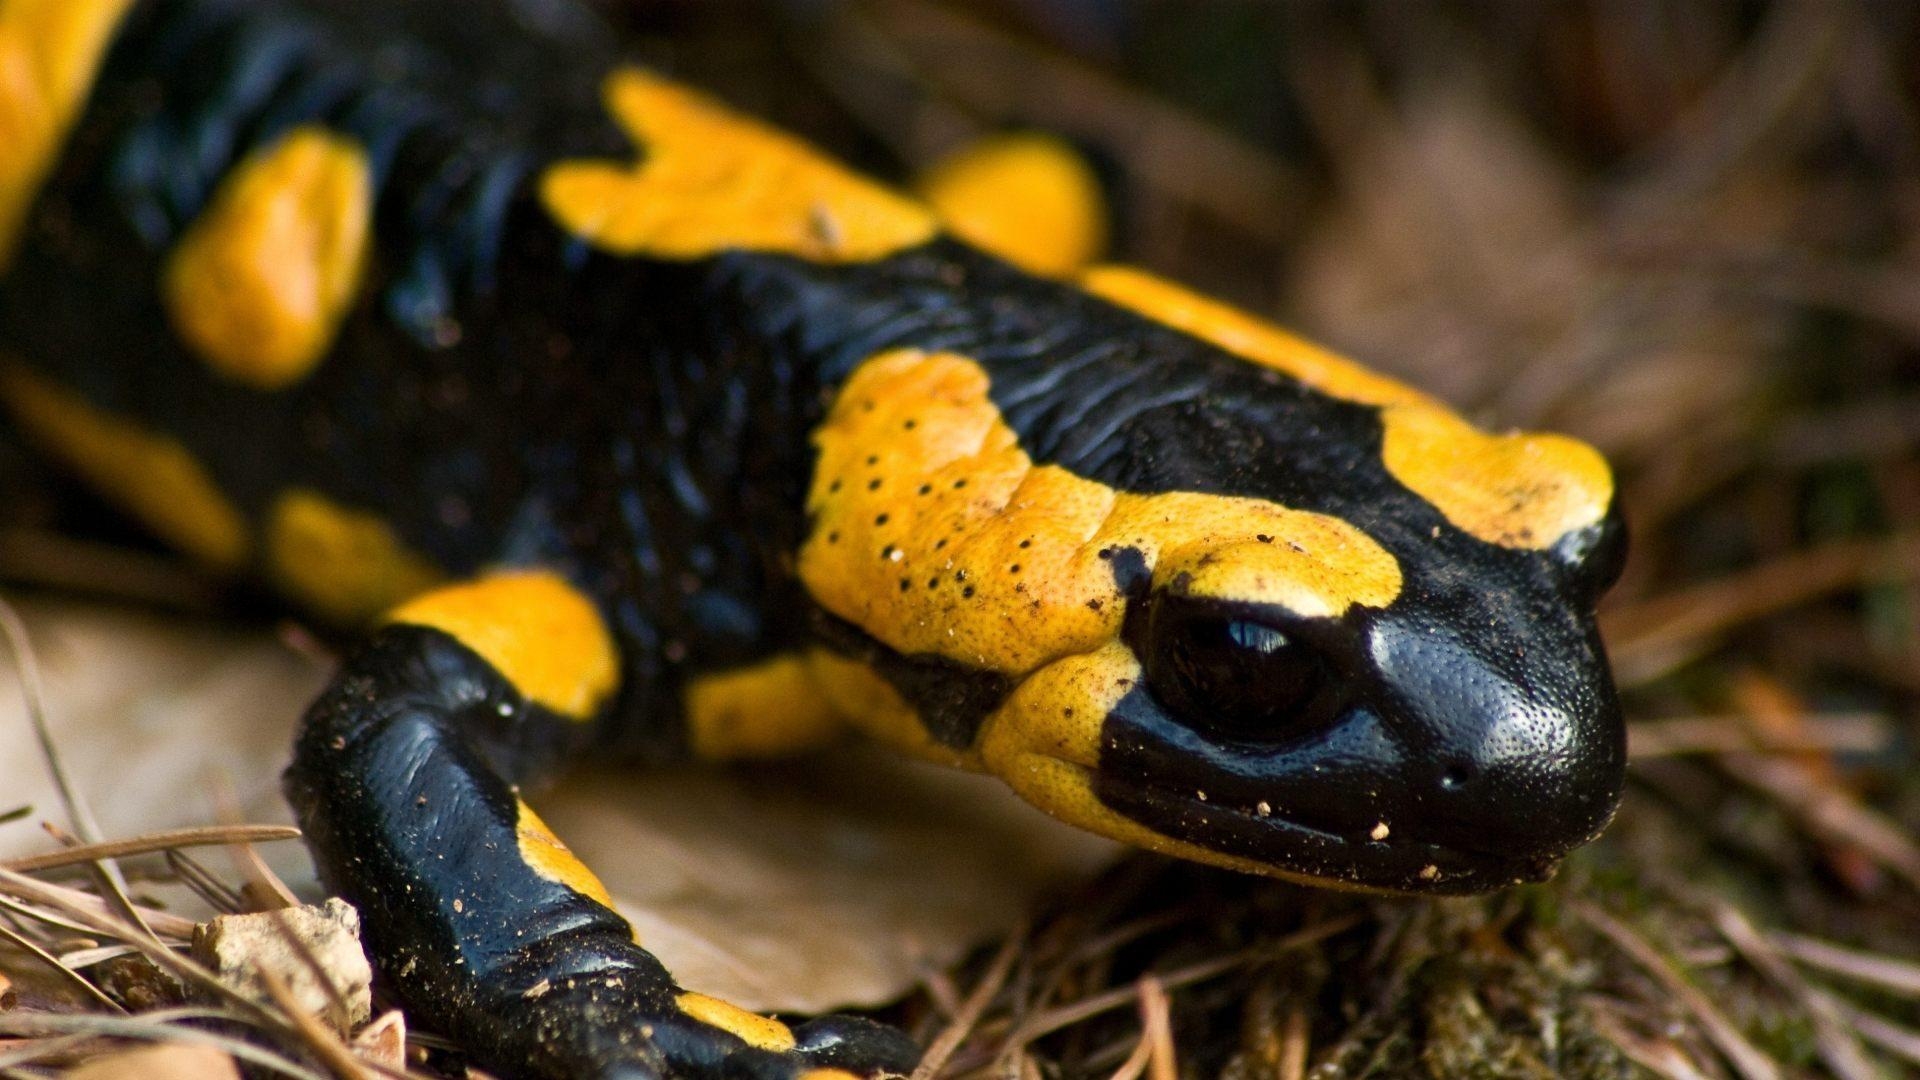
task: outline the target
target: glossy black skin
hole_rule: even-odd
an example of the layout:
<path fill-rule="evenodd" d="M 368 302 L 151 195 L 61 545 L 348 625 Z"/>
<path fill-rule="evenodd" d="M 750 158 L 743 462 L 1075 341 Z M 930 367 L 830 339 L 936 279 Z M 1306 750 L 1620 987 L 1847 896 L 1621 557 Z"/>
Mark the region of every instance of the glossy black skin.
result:
<path fill-rule="evenodd" d="M 796 1027 L 793 1054 L 764 1051 L 680 1013 L 673 1003 L 681 990 L 658 960 L 635 944 L 625 919 L 565 885 L 524 871 L 518 862 L 516 783 L 580 742 L 583 726 L 531 704 L 469 649 L 437 630 L 399 625 L 374 634 L 315 704 L 300 734 L 285 786 L 319 865 L 359 907 L 384 976 L 410 1005 L 412 1021 L 459 1037 L 462 1047 L 478 1060 L 517 1076 L 625 1078 L 722 1075 L 748 1080 L 786 1080 L 811 1067 L 905 1073 L 918 1058 L 918 1048 L 896 1030 L 856 1017 L 827 1017 Z"/>
<path fill-rule="evenodd" d="M 826 1020 L 794 1058 L 746 1053 L 737 1040 L 671 1012 L 672 982 L 598 905 L 527 870 L 512 843 L 510 788 L 584 752 L 668 761 L 685 755 L 680 703 L 687 680 L 819 641 L 866 661 L 901 689 L 938 741 L 964 749 L 1015 683 L 943 658 L 904 656 L 817 610 L 793 575 L 817 423 L 854 366 L 902 345 L 966 354 L 990 373 L 992 398 L 1034 459 L 1125 490 L 1254 496 L 1352 521 L 1399 559 L 1406 586 L 1393 606 L 1323 621 L 1182 597 L 1126 547 L 1108 553 L 1130 604 L 1124 637 L 1152 670 L 1179 618 L 1252 619 L 1285 628 L 1323 675 L 1302 711 L 1228 727 L 1204 707 L 1209 691 L 1149 677 L 1106 719 L 1096 791 L 1112 809 L 1163 834 L 1292 873 L 1365 888 L 1466 892 L 1536 877 L 1604 825 L 1621 791 L 1625 741 L 1590 607 L 1617 570 L 1622 540 L 1617 516 L 1545 553 L 1497 549 L 1464 534 L 1384 471 L 1379 415 L 944 238 L 871 264 L 835 267 L 746 252 L 678 265 L 609 257 L 560 232 L 536 201 L 533 178 L 551 160 L 631 152 L 603 114 L 597 86 L 616 56 L 605 33 L 562 0 L 147 0 L 130 19 L 0 292 L 0 346 L 102 408 L 179 438 L 255 521 L 291 485 L 381 513 L 402 539 L 458 577 L 499 562 L 554 567 L 602 606 L 622 654 L 619 698 L 586 726 L 547 717 L 462 646 L 432 631 L 383 631 L 360 649 L 308 719 L 288 783 L 326 880 L 361 905 L 383 970 L 405 999 L 506 1071 L 549 1076 L 669 1069 L 784 1076 L 809 1063 L 897 1069 L 911 1050 L 888 1034 Z M 236 160 L 302 122 L 322 122 L 367 144 L 377 167 L 377 246 L 364 295 L 323 366 L 295 389 L 272 395 L 218 380 L 172 336 L 155 288 L 166 251 Z M 659 1032 L 650 1049 L 633 1038 L 642 1021 Z"/>

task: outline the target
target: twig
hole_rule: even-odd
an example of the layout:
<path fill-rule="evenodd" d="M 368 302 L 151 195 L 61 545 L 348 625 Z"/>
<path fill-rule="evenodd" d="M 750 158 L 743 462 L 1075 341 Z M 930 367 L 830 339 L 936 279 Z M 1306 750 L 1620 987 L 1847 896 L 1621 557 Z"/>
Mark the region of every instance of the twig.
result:
<path fill-rule="evenodd" d="M 107 902 L 94 894 L 21 875 L 0 868 L 0 897 L 13 896 L 61 911 L 80 911 L 89 919 L 81 929 L 89 933 L 97 931 L 100 920 L 113 918 L 113 910 Z M 156 933 L 179 940 L 191 939 L 195 925 L 192 920 L 151 908 L 141 908 L 141 915 Z"/>
<path fill-rule="evenodd" d="M 1802 714 L 1799 727 L 1793 732 L 1758 731 L 1743 715 L 1704 716 L 1638 721 L 1629 725 L 1629 755 L 1636 761 L 1656 757 L 1739 752 L 1795 753 L 1812 752 L 1873 753 L 1885 750 L 1892 743 L 1892 726 L 1888 718 L 1878 712 Z"/>
<path fill-rule="evenodd" d="M 1813 1023 L 1817 1048 L 1821 1058 L 1839 1080 L 1876 1080 L 1878 1073 L 1844 1020 L 1832 1007 L 1831 1000 L 1815 994 L 1802 977 L 1740 911 L 1725 902 L 1711 901 L 1710 914 L 1720 932 L 1747 960 L 1781 991 L 1799 1002 L 1802 1011 Z"/>
<path fill-rule="evenodd" d="M 329 1079 L 286 1057 L 248 1041 L 190 1025 L 188 1021 L 221 1020 L 245 1022 L 243 1018 L 225 1010 L 198 1008 L 159 1010 L 137 1016 L 102 1016 L 94 1014 L 18 1013 L 0 1015 L 0 1033 L 20 1035 L 75 1034 L 139 1039 L 152 1042 L 175 1041 L 211 1045 L 241 1059 L 299 1080 L 325 1080 Z M 0 1057 L 0 1065 L 14 1065 L 42 1055 L 38 1052 L 15 1061 Z"/>
<path fill-rule="evenodd" d="M 124 1015 L 126 1011 L 84 976 L 73 970 L 37 944 L 4 923 L 0 923 L 0 936 L 32 955 L 65 981 L 77 987 L 112 1012 Z"/>
<path fill-rule="evenodd" d="M 268 995 L 288 1019 L 309 1050 L 339 1080 L 367 1080 L 367 1069 L 337 1037 L 307 1014 L 285 983 L 276 972 L 262 967 L 257 973 Z"/>
<path fill-rule="evenodd" d="M 1797 961 L 1822 972 L 1849 978 L 1906 996 L 1920 998 L 1920 962 L 1907 961 L 1841 946 L 1813 937 L 1785 932 L 1775 932 L 1769 936 L 1779 948 Z"/>
<path fill-rule="evenodd" d="M 83 845 L 45 854 L 0 860 L 0 867 L 20 873 L 31 873 L 103 859 L 113 859 L 189 847 L 279 841 L 299 838 L 300 830 L 290 826 L 264 825 L 240 825 L 187 828 L 150 833 L 125 839 Z"/>
<path fill-rule="evenodd" d="M 1733 575 L 1605 612 L 1601 619 L 1621 681 L 1631 686 L 1653 680 L 1708 646 L 1717 636 L 1743 624 L 1820 597 L 1883 580 L 1906 580 L 1920 574 L 1920 536 L 1906 535 L 1888 539 L 1844 541 L 1789 555 Z"/>
<path fill-rule="evenodd" d="M 1904 879 L 1911 886 L 1920 890 L 1920 845 L 1898 824 L 1862 804 L 1845 791 L 1816 782 L 1803 767 L 1794 762 L 1752 754 L 1725 755 L 1720 760 L 1731 777 L 1771 797 L 1816 835 L 1857 847 Z"/>
<path fill-rule="evenodd" d="M 928 1080 L 937 1075 L 978 1022 L 980 1017 L 1004 984 L 1027 936 L 1024 928 L 1014 932 L 993 959 L 984 975 L 956 1012 L 952 1021 L 930 1045 L 911 1075 L 911 1080 Z"/>
<path fill-rule="evenodd" d="M 1138 990 L 1144 1042 L 1150 1047 L 1148 1062 L 1148 1074 L 1151 1080 L 1178 1080 L 1170 1015 L 1170 1001 L 1167 992 L 1158 979 L 1150 974 L 1139 979 Z"/>
<path fill-rule="evenodd" d="M 1303 929 L 1271 943 L 1258 945 L 1156 976 L 1169 992 L 1213 978 L 1248 964 L 1270 959 L 1336 935 L 1359 924 L 1363 916 L 1353 913 Z M 1136 989 L 1128 986 L 1093 995 L 1071 1004 L 1055 1008 L 1032 1018 L 1015 1030 L 1008 1040 L 1011 1045 L 1023 1045 L 1052 1032 L 1136 1000 Z"/>
<path fill-rule="evenodd" d="M 1774 1061 L 1750 1043 L 1714 1005 L 1709 998 L 1681 974 L 1658 950 L 1628 927 L 1587 901 L 1575 898 L 1570 903 L 1571 909 L 1604 936 L 1665 988 L 1696 1018 L 1705 1034 L 1744 1080 L 1781 1080 L 1780 1068 Z"/>

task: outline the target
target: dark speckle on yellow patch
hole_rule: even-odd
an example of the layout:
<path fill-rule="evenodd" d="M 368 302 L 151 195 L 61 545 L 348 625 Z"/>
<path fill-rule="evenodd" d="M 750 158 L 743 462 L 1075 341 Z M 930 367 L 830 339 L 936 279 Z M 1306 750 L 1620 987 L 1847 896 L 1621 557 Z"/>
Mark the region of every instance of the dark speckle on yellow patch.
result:
<path fill-rule="evenodd" d="M 1056 466 L 1035 466 L 988 396 L 988 376 L 976 362 L 958 355 L 899 350 L 872 357 L 855 371 L 816 436 L 819 456 L 808 506 L 817 524 L 799 559 L 800 578 L 819 604 L 903 654 L 932 654 L 1014 677 L 1058 657 L 1095 650 L 1118 635 L 1125 608 L 1111 559 L 1120 548 L 1132 549 L 1159 581 L 1186 571 L 1196 591 L 1284 605 L 1305 616 L 1337 615 L 1353 604 L 1383 607 L 1397 595 L 1402 581 L 1397 560 L 1358 529 L 1331 516 L 1290 509 L 1264 500 L 1177 492 L 1151 495 L 1120 492 Z M 1293 545 L 1258 544 L 1257 534 L 1288 536 Z M 900 588 L 900 580 L 925 581 L 926 588 Z"/>

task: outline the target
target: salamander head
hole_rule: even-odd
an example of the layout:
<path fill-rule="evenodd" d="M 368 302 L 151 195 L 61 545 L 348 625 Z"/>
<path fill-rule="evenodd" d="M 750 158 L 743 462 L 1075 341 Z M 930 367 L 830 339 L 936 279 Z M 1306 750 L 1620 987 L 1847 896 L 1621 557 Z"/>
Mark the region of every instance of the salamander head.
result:
<path fill-rule="evenodd" d="M 853 373 L 822 427 L 800 578 L 824 610 L 867 635 L 867 662 L 909 708 L 933 755 L 987 769 L 1041 809 L 1099 834 L 1182 857 L 1327 885 L 1386 891 L 1474 892 L 1545 877 L 1563 855 L 1600 833 L 1615 809 L 1624 783 L 1625 733 L 1592 610 L 1618 572 L 1625 543 L 1610 470 L 1594 450 L 1564 436 L 1485 433 L 1429 399 L 1235 313 L 1154 283 L 1149 290 L 1095 289 L 1162 325 L 1101 307 L 1071 313 L 1091 339 L 1132 342 L 1103 363 L 1054 370 L 1009 347 L 1007 357 L 898 350 L 870 358 Z"/>
<path fill-rule="evenodd" d="M 1385 605 L 1303 611 L 1268 579 L 1260 595 L 1222 593 L 1185 571 L 1157 571 L 1135 584 L 1117 643 L 1043 667 L 1019 686 L 982 736 L 987 764 L 1035 804 L 1085 828 L 1170 854 L 1323 884 L 1375 890 L 1467 893 L 1546 878 L 1566 853 L 1599 835 L 1621 795 L 1625 762 L 1624 727 L 1589 607 L 1597 587 L 1611 579 L 1622 544 L 1619 519 L 1611 513 L 1575 543 L 1571 565 L 1550 552 L 1481 559 L 1471 575 L 1443 564 L 1409 572 L 1398 595 Z M 1446 559 L 1438 542 L 1423 558 Z"/>

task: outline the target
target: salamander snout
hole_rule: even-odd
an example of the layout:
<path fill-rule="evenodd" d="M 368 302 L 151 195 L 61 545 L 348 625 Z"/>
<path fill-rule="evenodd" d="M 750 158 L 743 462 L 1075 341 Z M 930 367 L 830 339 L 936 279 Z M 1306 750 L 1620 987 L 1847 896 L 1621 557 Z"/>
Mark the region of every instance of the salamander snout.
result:
<path fill-rule="evenodd" d="M 1190 849 L 1203 848 L 1222 862 L 1321 883 L 1377 890 L 1470 893 L 1546 877 L 1565 854 L 1596 836 L 1612 817 L 1624 783 L 1624 727 L 1590 616 L 1495 589 L 1448 602 L 1445 618 L 1417 603 L 1336 618 L 1299 618 L 1274 610 L 1165 593 L 1154 596 L 1130 638 L 1144 677 L 1105 717 L 1096 788 L 1107 808 Z"/>

